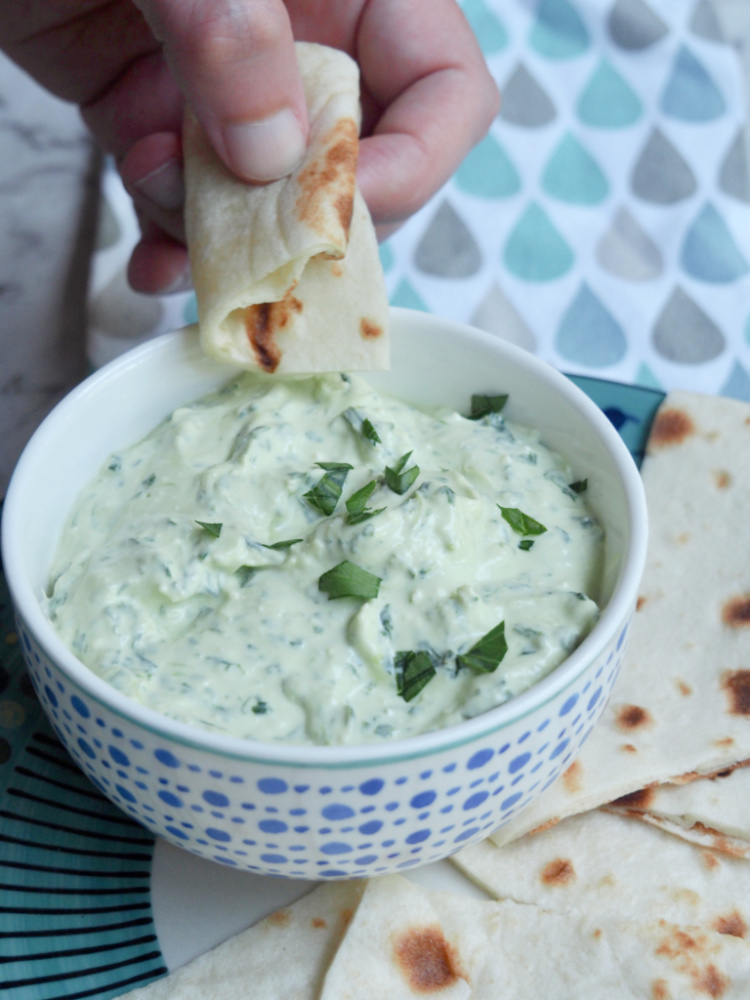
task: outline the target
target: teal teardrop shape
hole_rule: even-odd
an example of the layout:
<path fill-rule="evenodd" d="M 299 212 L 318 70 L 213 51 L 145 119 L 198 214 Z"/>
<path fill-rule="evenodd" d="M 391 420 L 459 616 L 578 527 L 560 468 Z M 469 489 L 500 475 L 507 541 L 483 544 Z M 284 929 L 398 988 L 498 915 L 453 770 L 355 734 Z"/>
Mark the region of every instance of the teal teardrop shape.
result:
<path fill-rule="evenodd" d="M 606 58 L 602 58 L 590 78 L 579 98 L 577 105 L 577 113 L 582 122 L 592 127 L 606 129 L 615 129 L 626 128 L 640 119 L 643 113 L 643 106 L 641 101 L 625 80 Z"/>
<path fill-rule="evenodd" d="M 638 369 L 635 379 L 635 384 L 646 388 L 658 390 L 663 390 L 663 387 L 656 378 L 649 367 L 645 363 L 641 363 Z"/>
<path fill-rule="evenodd" d="M 453 177 L 457 187 L 467 193 L 481 198 L 490 199 L 507 198 L 518 192 L 521 187 L 520 177 L 514 165 L 503 149 L 490 133 L 467 155 Z"/>
<path fill-rule="evenodd" d="M 570 270 L 574 261 L 574 255 L 570 247 L 553 225 L 546 214 L 540 206 L 532 202 L 526 209 L 509 236 L 503 251 L 503 259 L 508 271 L 524 281 L 539 283 L 555 280 Z"/>
<path fill-rule="evenodd" d="M 584 282 L 561 320 L 556 336 L 555 347 L 562 356 L 572 362 L 594 368 L 601 368 L 615 364 L 623 358 L 627 349 L 627 341 L 621 326 Z"/>
<path fill-rule="evenodd" d="M 687 233 L 681 251 L 680 262 L 684 272 L 698 280 L 714 284 L 726 284 L 737 280 L 748 272 L 748 264 L 738 248 L 723 218 L 712 204 L 706 203 Z"/>
<path fill-rule="evenodd" d="M 198 313 L 196 295 L 193 292 L 188 298 L 183 308 L 183 322 L 188 325 L 198 322 Z"/>
<path fill-rule="evenodd" d="M 390 301 L 392 305 L 429 312 L 429 308 L 410 283 L 404 278 L 397 287 L 390 297 Z"/>
<path fill-rule="evenodd" d="M 660 108 L 664 114 L 682 121 L 696 123 L 712 121 L 722 116 L 726 110 L 726 105 L 723 95 L 704 66 L 686 46 L 682 45 L 677 53 L 670 77 L 663 92 L 660 103 Z"/>
<path fill-rule="evenodd" d="M 744 367 L 736 360 L 730 374 L 720 391 L 720 395 L 742 400 L 750 401 L 750 376 Z"/>
<path fill-rule="evenodd" d="M 394 255 L 389 241 L 379 245 L 379 254 L 381 265 L 384 271 L 387 272 L 391 269 L 394 263 Z"/>
<path fill-rule="evenodd" d="M 597 205 L 607 197 L 609 185 L 606 177 L 597 163 L 572 134 L 568 133 L 563 137 L 547 163 L 542 178 L 542 187 L 552 197 L 565 202 L 582 205 Z"/>
<path fill-rule="evenodd" d="M 573 58 L 586 51 L 590 44 L 589 34 L 575 7 L 566 0 L 540 0 L 537 9 L 536 18 L 529 35 L 529 46 L 541 55 L 552 60 L 561 60 Z"/>
<path fill-rule="evenodd" d="M 475 35 L 484 54 L 489 55 L 502 51 L 508 44 L 509 39 L 506 29 L 493 11 L 489 10 L 483 0 L 464 0 L 463 11 Z"/>

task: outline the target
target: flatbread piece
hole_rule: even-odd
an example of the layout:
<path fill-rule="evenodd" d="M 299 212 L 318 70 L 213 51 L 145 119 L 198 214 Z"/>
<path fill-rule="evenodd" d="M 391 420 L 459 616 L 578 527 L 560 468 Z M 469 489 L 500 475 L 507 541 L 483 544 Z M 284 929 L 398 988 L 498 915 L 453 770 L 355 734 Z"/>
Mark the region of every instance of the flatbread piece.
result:
<path fill-rule="evenodd" d="M 306 157 L 291 176 L 265 185 L 246 185 L 228 171 L 213 150 L 193 114 L 186 113 L 183 138 L 186 187 L 186 228 L 192 275 L 197 299 L 201 344 L 208 355 L 240 367 L 274 373 L 300 373 L 388 369 L 389 362 L 387 294 L 373 225 L 356 183 L 360 115 L 358 66 L 347 54 L 320 44 L 296 43 L 296 50 L 308 108 L 310 131 Z"/>

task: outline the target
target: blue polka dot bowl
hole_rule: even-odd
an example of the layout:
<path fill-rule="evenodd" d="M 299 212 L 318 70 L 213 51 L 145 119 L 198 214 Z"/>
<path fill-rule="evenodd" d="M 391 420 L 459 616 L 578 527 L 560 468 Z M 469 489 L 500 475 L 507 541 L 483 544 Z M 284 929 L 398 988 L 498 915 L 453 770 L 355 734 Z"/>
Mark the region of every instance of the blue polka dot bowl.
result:
<path fill-rule="evenodd" d="M 40 602 L 57 538 L 78 491 L 112 451 L 140 438 L 175 407 L 219 386 L 233 371 L 203 356 L 192 328 L 150 341 L 100 370 L 63 400 L 34 435 L 16 468 L 5 502 L 2 539 L 5 567 L 26 660 L 38 696 L 61 741 L 92 782 L 122 810 L 157 835 L 196 854 L 222 864 L 269 875 L 312 879 L 361 877 L 402 870 L 440 859 L 483 837 L 528 806 L 570 764 L 599 717 L 620 668 L 645 556 L 647 526 L 645 502 L 639 474 L 619 435 L 597 407 L 567 379 L 527 353 L 492 336 L 423 313 L 392 310 L 392 371 L 367 376 L 376 386 L 419 404 L 445 404 L 465 412 L 472 392 L 509 392 L 508 419 L 540 426 L 546 443 L 567 456 L 577 478 L 588 478 L 588 501 L 607 532 L 601 615 L 592 632 L 558 669 L 526 692 L 488 713 L 443 730 L 388 744 L 336 747 L 305 747 L 255 742 L 210 733 L 169 719 L 119 693 L 85 667 L 61 642 L 46 618 Z"/>

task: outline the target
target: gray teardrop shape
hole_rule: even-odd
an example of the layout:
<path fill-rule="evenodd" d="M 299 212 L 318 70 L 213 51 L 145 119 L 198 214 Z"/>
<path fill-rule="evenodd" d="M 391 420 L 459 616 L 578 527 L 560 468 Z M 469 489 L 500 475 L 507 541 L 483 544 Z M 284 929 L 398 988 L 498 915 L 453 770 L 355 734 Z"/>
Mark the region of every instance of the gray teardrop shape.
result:
<path fill-rule="evenodd" d="M 534 351 L 536 344 L 534 336 L 518 313 L 502 292 L 498 285 L 493 283 L 471 318 L 471 323 L 475 326 L 497 336 L 502 339 L 530 351 Z"/>
<path fill-rule="evenodd" d="M 631 183 L 633 192 L 645 201 L 660 204 L 671 204 L 691 196 L 695 191 L 697 186 L 695 178 L 688 163 L 659 129 L 655 128 L 648 140 L 634 168 Z"/>
<path fill-rule="evenodd" d="M 719 328 L 680 287 L 676 287 L 657 320 L 652 333 L 652 342 L 655 349 L 665 360 L 686 364 L 702 364 L 714 359 L 725 349 L 725 339 Z"/>
<path fill-rule="evenodd" d="M 452 206 L 445 200 L 439 207 L 417 247 L 414 260 L 417 267 L 423 273 L 445 278 L 465 278 L 474 274 L 480 269 L 482 262 L 481 251 L 468 228 Z"/>
<path fill-rule="evenodd" d="M 514 125 L 529 128 L 537 128 L 545 126 L 556 118 L 556 110 L 552 100 L 523 64 L 519 64 L 503 86 L 501 107 L 498 117 Z"/>
<path fill-rule="evenodd" d="M 610 12 L 608 23 L 609 32 L 615 44 L 628 51 L 637 51 L 648 47 L 660 41 L 669 31 L 668 26 L 650 6 L 642 0 L 618 0 Z"/>
<path fill-rule="evenodd" d="M 608 272 L 627 281 L 640 282 L 653 280 L 663 272 L 663 260 L 659 248 L 647 235 L 627 208 L 620 208 L 616 213 L 609 228 L 600 241 L 596 253 L 598 262 Z"/>
<path fill-rule="evenodd" d="M 708 0 L 701 0 L 697 4 L 692 15 L 689 26 L 692 33 L 707 41 L 726 45 L 726 39 L 720 25 L 714 5 Z"/>
<path fill-rule="evenodd" d="M 750 140 L 745 130 L 740 128 L 722 164 L 719 177 L 719 185 L 723 192 L 743 202 L 750 203 L 750 166 L 747 155 L 747 144 Z"/>

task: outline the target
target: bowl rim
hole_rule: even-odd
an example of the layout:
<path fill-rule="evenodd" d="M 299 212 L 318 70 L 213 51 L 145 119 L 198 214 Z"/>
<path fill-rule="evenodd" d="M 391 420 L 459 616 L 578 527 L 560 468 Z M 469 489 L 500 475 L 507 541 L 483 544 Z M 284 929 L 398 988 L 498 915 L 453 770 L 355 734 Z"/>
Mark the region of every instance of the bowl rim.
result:
<path fill-rule="evenodd" d="M 176 341 L 185 340 L 194 328 L 187 327 L 158 336 L 129 350 L 83 380 L 56 405 L 31 436 L 13 472 L 3 505 L 0 541 L 7 583 L 16 612 L 45 653 L 80 690 L 111 712 L 172 743 L 235 760 L 273 765 L 337 770 L 348 767 L 368 767 L 427 756 L 469 744 L 531 714 L 569 687 L 626 623 L 633 608 L 646 557 L 648 526 L 645 494 L 638 469 L 622 439 L 604 413 L 573 382 L 542 359 L 517 346 L 467 324 L 412 309 L 391 306 L 391 318 L 467 338 L 492 349 L 547 383 L 585 416 L 608 451 L 621 482 L 628 514 L 629 546 L 619 570 L 613 591 L 593 629 L 570 655 L 547 676 L 507 702 L 470 719 L 433 731 L 384 743 L 317 745 L 262 742 L 213 732 L 169 718 L 115 689 L 82 663 L 63 643 L 44 613 L 23 562 L 20 526 L 24 504 L 25 482 L 34 466 L 36 454 L 50 437 L 54 437 L 59 423 L 87 396 L 134 367 L 147 363 L 150 357 L 171 349 Z"/>

